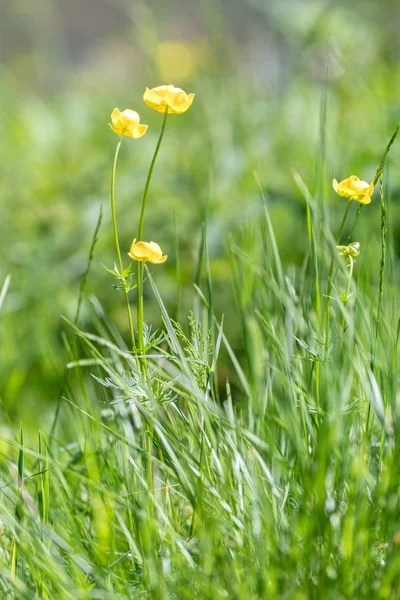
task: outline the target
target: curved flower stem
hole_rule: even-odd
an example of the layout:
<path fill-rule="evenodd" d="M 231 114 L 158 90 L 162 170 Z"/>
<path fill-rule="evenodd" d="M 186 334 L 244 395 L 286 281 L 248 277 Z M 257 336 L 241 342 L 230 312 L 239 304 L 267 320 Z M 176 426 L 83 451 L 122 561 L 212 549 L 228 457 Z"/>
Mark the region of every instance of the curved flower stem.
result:
<path fill-rule="evenodd" d="M 340 244 L 344 229 L 347 219 L 351 206 L 352 202 L 352 200 L 349 200 L 343 217 L 339 231 L 337 244 L 340 245 Z"/>
<path fill-rule="evenodd" d="M 335 262 L 334 256 L 332 258 L 328 275 L 328 279 L 326 297 L 325 309 L 324 313 L 325 321 L 325 346 L 324 357 L 326 361 L 328 353 L 329 347 L 329 335 L 330 313 L 330 302 L 333 283 L 333 270 Z M 349 200 L 341 223 L 337 240 L 337 244 L 339 245 L 341 240 L 352 202 L 353 201 Z"/>
<path fill-rule="evenodd" d="M 150 166 L 144 190 L 141 209 L 137 240 L 141 241 L 143 233 L 144 225 L 145 212 L 148 194 L 151 181 L 155 165 L 162 141 L 164 136 L 168 114 L 168 107 L 166 107 L 158 141 L 154 153 Z M 143 323 L 144 315 L 143 286 L 143 274 L 144 272 L 143 263 L 138 263 L 137 276 L 137 295 L 138 293 L 137 310 L 138 342 L 139 352 L 144 355 Z"/>
<path fill-rule="evenodd" d="M 115 246 L 117 255 L 118 267 L 119 272 L 122 278 L 123 270 L 123 266 L 119 242 L 115 205 L 115 188 L 116 170 L 119 153 L 123 138 L 121 138 L 118 143 L 115 152 L 111 180 L 111 211 Z M 131 338 L 132 350 L 136 349 L 132 317 L 128 294 L 128 292 L 124 284 L 124 292 L 127 310 Z"/>
<path fill-rule="evenodd" d="M 348 239 L 349 243 L 350 242 L 352 235 L 353 232 L 357 223 L 363 207 L 364 206 L 360 204 L 360 206 L 358 207 L 356 215 L 352 225 L 350 231 Z"/>

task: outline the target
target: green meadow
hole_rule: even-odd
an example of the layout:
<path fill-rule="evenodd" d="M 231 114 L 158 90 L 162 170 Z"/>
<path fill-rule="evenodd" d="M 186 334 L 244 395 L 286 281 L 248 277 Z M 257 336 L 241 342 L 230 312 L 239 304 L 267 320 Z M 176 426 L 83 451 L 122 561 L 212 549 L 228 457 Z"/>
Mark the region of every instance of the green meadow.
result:
<path fill-rule="evenodd" d="M 0 8 L 0 597 L 6 600 L 275 600 L 360 600 L 400 598 L 400 399 L 399 362 L 400 145 L 398 3 L 393 0 L 358 2 L 227 0 L 180 1 L 72 0 L 5 1 Z"/>

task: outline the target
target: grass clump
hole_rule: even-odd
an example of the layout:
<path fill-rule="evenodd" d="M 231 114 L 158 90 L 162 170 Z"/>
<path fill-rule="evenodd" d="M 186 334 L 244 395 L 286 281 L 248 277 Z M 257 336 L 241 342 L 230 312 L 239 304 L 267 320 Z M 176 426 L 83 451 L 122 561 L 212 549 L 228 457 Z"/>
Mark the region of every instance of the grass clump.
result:
<path fill-rule="evenodd" d="M 244 224 L 240 235 L 229 238 L 228 249 L 235 299 L 235 313 L 243 342 L 240 354 L 233 349 L 223 315 L 216 313 L 206 227 L 199 253 L 194 306 L 186 322 L 177 322 L 170 316 L 154 278 L 156 265 L 166 260 L 157 244 L 142 241 L 145 208 L 151 209 L 150 183 L 171 105 L 176 115 L 182 100 L 174 87 L 165 106 L 162 127 L 144 192 L 138 238 L 131 247 L 129 273 L 124 266 L 119 242 L 115 193 L 116 161 L 113 168 L 111 207 L 118 265 L 109 270 L 125 297 L 130 336 L 127 344 L 96 298 L 85 300 L 93 314 L 94 329 L 86 331 L 80 323 L 80 310 L 101 221 L 96 226 L 74 321 L 66 323 L 69 359 L 52 427 L 37 434 L 37 446 L 24 439 L 24 433 L 2 440 L 0 586 L 4 598 L 53 600 L 126 599 L 298 599 L 397 598 L 399 594 L 399 497 L 398 324 L 393 287 L 385 285 L 385 273 L 394 257 L 387 252 L 388 200 L 385 196 L 386 159 L 396 136 L 391 139 L 378 166 L 374 183 L 379 183 L 381 214 L 381 258 L 378 277 L 363 276 L 363 244 L 355 246 L 353 237 L 368 218 L 368 209 L 354 209 L 360 198 L 351 188 L 341 227 L 332 227 L 326 211 L 298 174 L 293 175 L 304 199 L 304 224 L 298 226 L 309 247 L 301 266 L 285 266 L 275 236 L 268 195 L 256 174 L 253 190 L 260 193 L 257 218 Z M 145 290 L 155 298 L 164 326 L 154 332 L 144 320 Z M 132 122 L 120 124 L 118 149 Z M 138 308 L 136 338 L 131 313 L 132 299 Z M 0 295 L 0 308 L 7 300 L 8 279 Z M 61 424 L 74 433 L 66 443 Z"/>

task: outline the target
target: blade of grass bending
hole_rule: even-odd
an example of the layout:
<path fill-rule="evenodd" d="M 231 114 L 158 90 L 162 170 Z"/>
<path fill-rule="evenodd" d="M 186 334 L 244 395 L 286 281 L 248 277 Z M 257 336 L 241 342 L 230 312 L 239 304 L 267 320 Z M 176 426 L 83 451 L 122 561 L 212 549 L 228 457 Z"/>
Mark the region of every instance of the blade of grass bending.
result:
<path fill-rule="evenodd" d="M 17 499 L 15 509 L 15 515 L 17 523 L 21 523 L 23 519 L 23 494 L 22 489 L 23 483 L 24 461 L 24 439 L 22 425 L 21 423 L 19 439 L 19 447 L 17 469 L 18 473 L 17 490 Z M 16 578 L 18 566 L 19 546 L 19 542 L 14 536 L 12 548 L 11 571 L 11 576 L 13 580 Z"/>
<path fill-rule="evenodd" d="M 383 172 L 387 159 L 390 150 L 396 138 L 400 128 L 400 123 L 398 123 L 388 143 L 382 156 L 379 164 L 376 170 L 375 176 L 373 182 L 375 186 L 379 180 Z M 363 206 L 362 204 L 358 207 L 356 215 L 352 225 L 348 239 L 350 242 L 351 237 L 356 225 L 362 210 Z"/>
<path fill-rule="evenodd" d="M 390 150 L 396 138 L 400 128 L 400 121 L 396 127 L 390 139 L 382 156 L 379 164 L 377 168 L 373 183 L 375 185 L 380 179 L 382 175 L 387 159 Z"/>
<path fill-rule="evenodd" d="M 381 256 L 380 265 L 379 288 L 378 303 L 376 320 L 375 333 L 371 355 L 371 369 L 373 370 L 376 346 L 380 321 L 382 304 L 385 273 L 386 251 L 387 220 L 387 214 L 384 195 L 383 180 L 382 175 L 380 178 L 380 197 L 381 219 Z"/>
<path fill-rule="evenodd" d="M 19 442 L 20 446 L 18 457 L 18 491 L 21 496 L 22 490 L 23 475 L 24 467 L 24 441 L 22 425 L 21 423 Z"/>
<path fill-rule="evenodd" d="M 85 288 L 92 261 L 94 257 L 94 252 L 97 241 L 98 241 L 99 233 L 103 216 L 103 209 L 101 204 L 97 221 L 94 233 L 92 239 L 90 247 L 86 269 L 81 278 L 80 286 L 77 305 L 76 311 L 74 319 L 74 323 L 77 324 L 79 320 L 82 301 Z"/>
<path fill-rule="evenodd" d="M 11 280 L 11 276 L 9 273 L 6 277 L 0 293 L 0 311 L 2 307 L 2 306 L 7 294 Z"/>
<path fill-rule="evenodd" d="M 145 269 L 154 294 L 156 298 L 158 304 L 161 310 L 163 320 L 167 329 L 172 348 L 176 354 L 179 358 L 186 375 L 192 380 L 191 372 L 184 352 L 180 344 L 176 334 L 175 329 L 169 317 L 168 313 L 160 295 L 152 277 L 149 270 L 146 265 Z"/>
<path fill-rule="evenodd" d="M 357 334 L 355 333 L 354 341 L 357 349 L 360 360 L 360 364 L 354 363 L 354 368 L 358 375 L 359 380 L 363 387 L 368 400 L 368 407 L 365 431 L 368 438 L 371 434 L 371 409 L 381 424 L 385 435 L 392 435 L 393 427 L 390 418 L 390 414 L 386 415 L 385 405 L 383 396 L 375 376 L 368 363 L 368 359 L 363 346 Z M 365 368 L 361 370 L 361 364 Z"/>
<path fill-rule="evenodd" d="M 267 202 L 262 186 L 256 171 L 253 171 L 253 175 L 255 179 L 260 195 L 264 207 L 265 215 L 268 231 L 270 237 L 278 280 L 281 288 L 281 290 L 284 286 L 284 279 L 282 265 L 278 248 L 271 220 L 268 209 Z"/>
<path fill-rule="evenodd" d="M 250 385 L 243 370 L 242 369 L 238 360 L 234 352 L 225 335 L 222 330 L 222 327 L 216 322 L 218 328 L 220 333 L 226 349 L 231 360 L 237 375 L 244 391 L 250 400 L 252 400 L 252 394 Z"/>
<path fill-rule="evenodd" d="M 399 318 L 397 323 L 396 336 L 395 341 L 392 358 L 392 367 L 393 373 L 397 374 L 397 356 L 399 343 L 400 335 L 400 318 Z"/>
<path fill-rule="evenodd" d="M 49 460 L 47 449 L 44 446 L 42 432 L 39 430 L 38 444 L 39 456 L 40 457 L 44 456 L 44 465 L 39 457 L 39 469 L 38 490 L 38 504 L 41 518 L 43 523 L 46 524 L 48 520 L 49 506 L 49 479 L 50 475 Z"/>
<path fill-rule="evenodd" d="M 216 336 L 214 318 L 214 309 L 213 288 L 210 259 L 208 247 L 207 235 L 205 231 L 204 241 L 205 245 L 205 263 L 206 267 L 207 287 L 209 301 L 208 312 L 208 327 L 211 333 L 211 339 L 212 347 L 215 348 L 216 344 Z M 219 402 L 219 396 L 218 383 L 217 372 L 215 369 L 212 373 L 212 381 L 215 397 Z"/>
<path fill-rule="evenodd" d="M 318 322 L 320 321 L 321 313 L 321 300 L 320 296 L 319 273 L 318 255 L 316 242 L 314 233 L 313 212 L 315 209 L 315 201 L 312 197 L 306 185 L 299 174 L 293 170 L 292 174 L 297 185 L 306 201 L 307 219 L 307 226 L 309 242 L 314 265 L 315 277 L 315 308 Z"/>
<path fill-rule="evenodd" d="M 87 264 L 84 274 L 82 275 L 79 292 L 78 300 L 74 320 L 74 324 L 77 325 L 79 319 L 82 301 L 86 284 L 92 261 L 94 257 L 94 250 L 98 240 L 98 236 L 102 220 L 102 206 L 101 204 L 95 229 L 90 247 Z M 65 367 L 57 402 L 56 409 L 50 431 L 49 436 L 49 452 L 51 452 L 51 448 L 54 435 L 57 424 L 62 403 L 62 400 L 69 375 L 69 370 Z"/>

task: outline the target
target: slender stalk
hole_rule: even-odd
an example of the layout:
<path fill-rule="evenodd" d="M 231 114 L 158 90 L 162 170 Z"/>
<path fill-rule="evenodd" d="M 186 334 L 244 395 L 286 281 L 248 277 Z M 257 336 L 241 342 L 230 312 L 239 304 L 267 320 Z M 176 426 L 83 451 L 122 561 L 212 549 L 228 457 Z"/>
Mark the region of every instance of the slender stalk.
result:
<path fill-rule="evenodd" d="M 335 258 L 333 256 L 332 258 L 328 275 L 328 280 L 326 296 L 325 311 L 325 351 L 324 355 L 326 360 L 328 354 L 329 344 L 329 334 L 330 312 L 330 298 L 332 290 L 333 282 L 333 270 L 335 262 Z M 339 245 L 341 240 L 352 202 L 353 201 L 349 200 L 341 223 L 337 240 L 337 244 Z"/>
<path fill-rule="evenodd" d="M 143 194 L 137 239 L 139 242 L 142 238 L 144 226 L 145 211 L 147 202 L 148 194 L 156 161 L 164 135 L 165 131 L 168 114 L 168 107 L 166 107 L 158 141 L 154 153 L 150 166 Z M 143 287 L 143 277 L 144 269 L 142 263 L 138 263 L 137 276 L 137 295 L 138 293 L 137 310 L 138 338 L 139 353 L 144 354 L 143 326 L 144 314 Z"/>
<path fill-rule="evenodd" d="M 121 137 L 117 145 L 115 152 L 112 172 L 111 181 L 111 211 L 115 246 L 117 255 L 118 267 L 121 278 L 124 270 L 123 266 L 120 248 L 116 216 L 115 201 L 115 188 L 116 170 L 119 153 L 123 138 Z M 124 285 L 124 292 L 131 338 L 132 350 L 136 349 L 132 317 L 128 293 L 128 292 Z"/>
<path fill-rule="evenodd" d="M 154 153 L 150 166 L 147 178 L 143 195 L 140 217 L 139 223 L 138 236 L 138 240 L 141 240 L 143 232 L 145 212 L 148 194 L 149 189 L 155 165 L 159 151 L 165 131 L 168 114 L 168 106 L 166 108 L 159 137 Z"/>
<path fill-rule="evenodd" d="M 349 257 L 350 264 L 349 267 L 350 271 L 349 272 L 349 276 L 346 290 L 345 297 L 347 298 L 349 297 L 352 279 L 354 266 L 354 260 L 350 255 Z"/>
<path fill-rule="evenodd" d="M 344 229 L 347 219 L 351 206 L 352 202 L 353 201 L 349 200 L 343 217 L 339 231 L 337 243 L 338 245 L 340 244 Z"/>
<path fill-rule="evenodd" d="M 127 310 L 129 326 L 130 331 L 131 341 L 132 351 L 134 352 L 136 349 L 135 338 L 133 324 L 131 309 L 129 300 L 128 291 L 124 289 L 124 293 Z"/>
<path fill-rule="evenodd" d="M 349 258 L 349 273 L 348 280 L 345 293 L 345 301 L 348 305 L 349 301 L 349 297 L 351 288 L 351 284 L 353 275 L 354 265 L 354 260 L 350 255 Z M 342 320 L 342 331 L 344 332 L 345 331 L 346 321 L 345 316 L 343 313 Z"/>
<path fill-rule="evenodd" d="M 372 358 L 374 358 L 375 348 L 377 342 L 383 297 L 385 273 L 386 253 L 387 220 L 387 211 L 385 203 L 383 184 L 383 180 L 381 175 L 380 182 L 380 196 L 381 218 L 381 254 L 380 267 L 379 290 L 378 305 L 376 321 L 375 334 L 374 348 L 372 352 Z"/>
<path fill-rule="evenodd" d="M 137 316 L 138 338 L 138 343 L 139 353 L 143 355 L 144 353 L 143 326 L 144 312 L 143 280 L 143 263 L 138 261 L 137 270 Z"/>
<path fill-rule="evenodd" d="M 357 223 L 363 207 L 364 206 L 360 204 L 360 205 L 357 210 L 354 220 L 349 233 L 348 240 L 350 243 L 352 236 L 353 232 Z"/>

